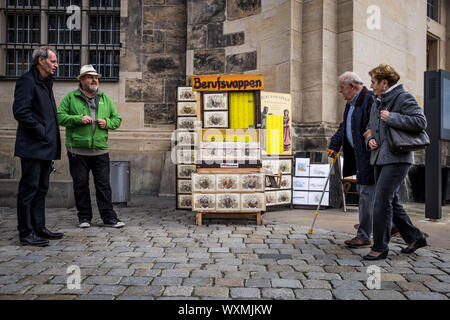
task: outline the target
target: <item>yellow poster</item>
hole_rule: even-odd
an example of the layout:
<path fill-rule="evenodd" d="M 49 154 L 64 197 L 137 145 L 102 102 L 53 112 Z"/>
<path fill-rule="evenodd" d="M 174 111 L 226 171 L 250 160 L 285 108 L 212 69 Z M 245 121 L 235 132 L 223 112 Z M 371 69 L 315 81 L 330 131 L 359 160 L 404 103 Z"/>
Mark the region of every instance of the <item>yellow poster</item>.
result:
<path fill-rule="evenodd" d="M 292 118 L 291 95 L 287 94 L 271 92 L 267 92 L 261 91 L 261 127 L 262 131 L 261 138 L 261 148 L 263 154 L 275 154 L 268 151 L 274 151 L 272 144 L 273 142 L 269 140 L 268 126 L 267 123 L 268 115 L 276 115 L 282 117 L 282 148 L 278 150 L 280 155 L 292 155 L 292 134 L 291 136 Z M 273 139 L 273 134 L 269 137 Z M 270 142 L 271 149 L 268 148 Z M 266 133 L 264 135 L 264 129 Z"/>
<path fill-rule="evenodd" d="M 268 114 L 266 119 L 267 133 L 267 154 L 282 154 L 284 146 L 283 141 L 283 116 L 279 115 L 272 115 Z"/>

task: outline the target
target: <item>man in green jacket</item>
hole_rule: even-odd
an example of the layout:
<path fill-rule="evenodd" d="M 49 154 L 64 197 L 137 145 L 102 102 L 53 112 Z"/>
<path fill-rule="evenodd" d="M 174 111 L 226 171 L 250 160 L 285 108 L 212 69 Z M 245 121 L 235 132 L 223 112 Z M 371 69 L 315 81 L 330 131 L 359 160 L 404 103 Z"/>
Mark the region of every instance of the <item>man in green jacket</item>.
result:
<path fill-rule="evenodd" d="M 76 205 L 78 212 L 79 228 L 89 228 L 93 216 L 91 204 L 89 185 L 89 172 L 92 171 L 96 192 L 97 203 L 100 214 L 105 226 L 119 228 L 125 225 L 118 217 L 112 206 L 111 191 L 109 176 L 108 130 L 116 130 L 120 125 L 122 120 L 117 111 L 111 99 L 104 93 L 98 90 L 100 74 L 98 74 L 92 65 L 85 65 L 80 69 L 80 74 L 77 78 L 80 83 L 78 89 L 67 94 L 60 103 L 58 110 L 58 123 L 66 128 L 66 145 L 73 184 Z"/>

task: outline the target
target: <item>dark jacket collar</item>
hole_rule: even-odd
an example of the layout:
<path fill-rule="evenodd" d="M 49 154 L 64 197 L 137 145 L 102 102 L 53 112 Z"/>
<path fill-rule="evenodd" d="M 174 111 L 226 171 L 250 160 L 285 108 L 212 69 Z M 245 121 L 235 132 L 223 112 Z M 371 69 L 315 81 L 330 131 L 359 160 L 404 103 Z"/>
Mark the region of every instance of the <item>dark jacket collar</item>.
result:
<path fill-rule="evenodd" d="M 363 86 L 355 103 L 355 106 L 359 107 L 362 106 L 364 99 L 365 96 L 368 91 L 367 87 Z"/>
<path fill-rule="evenodd" d="M 387 93 L 381 95 L 381 102 L 383 105 L 387 105 L 388 104 L 399 94 L 405 91 L 402 84 L 399 85 Z"/>
<path fill-rule="evenodd" d="M 30 69 L 30 73 L 32 74 L 35 79 L 37 83 L 46 83 L 52 85 L 53 85 L 54 79 L 53 75 L 46 78 L 43 78 L 40 72 L 37 67 L 33 65 Z"/>

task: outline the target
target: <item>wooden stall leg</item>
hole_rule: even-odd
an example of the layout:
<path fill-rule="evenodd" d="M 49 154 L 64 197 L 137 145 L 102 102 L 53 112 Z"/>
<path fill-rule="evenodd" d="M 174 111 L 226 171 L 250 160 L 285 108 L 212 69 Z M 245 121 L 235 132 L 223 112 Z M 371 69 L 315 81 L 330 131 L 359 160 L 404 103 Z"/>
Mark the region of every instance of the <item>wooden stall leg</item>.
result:
<path fill-rule="evenodd" d="M 261 212 L 257 212 L 256 215 L 257 225 L 261 225 L 262 223 L 262 217 Z"/>
<path fill-rule="evenodd" d="M 202 214 L 201 212 L 197 212 L 196 215 L 196 222 L 198 226 L 201 226 L 202 224 Z"/>

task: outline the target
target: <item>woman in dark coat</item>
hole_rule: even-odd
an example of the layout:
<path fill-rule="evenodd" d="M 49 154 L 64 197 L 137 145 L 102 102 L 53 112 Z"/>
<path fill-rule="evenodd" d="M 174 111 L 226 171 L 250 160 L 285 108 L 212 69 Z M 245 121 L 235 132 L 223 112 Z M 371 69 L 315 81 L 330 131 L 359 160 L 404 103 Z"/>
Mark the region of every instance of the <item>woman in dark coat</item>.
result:
<path fill-rule="evenodd" d="M 369 72 L 371 79 L 371 88 L 377 97 L 371 111 L 368 130 L 364 135 L 367 144 L 371 151 L 370 163 L 374 166 L 376 185 L 375 203 L 373 211 L 373 245 L 369 254 L 364 256 L 364 260 L 378 260 L 386 258 L 389 250 L 388 245 L 390 239 L 392 222 L 396 225 L 407 247 L 402 249 L 402 253 L 411 253 L 427 244 L 424 234 L 414 226 L 403 207 L 399 202 L 398 190 L 408 172 L 409 168 L 414 162 L 413 152 L 397 153 L 392 153 L 389 148 L 386 133 L 387 126 L 408 131 L 415 131 L 419 132 L 425 129 L 427 124 L 423 111 L 413 96 L 404 90 L 402 85 L 397 83 L 401 77 L 390 65 L 380 65 Z M 388 107 L 392 111 L 387 111 Z"/>

